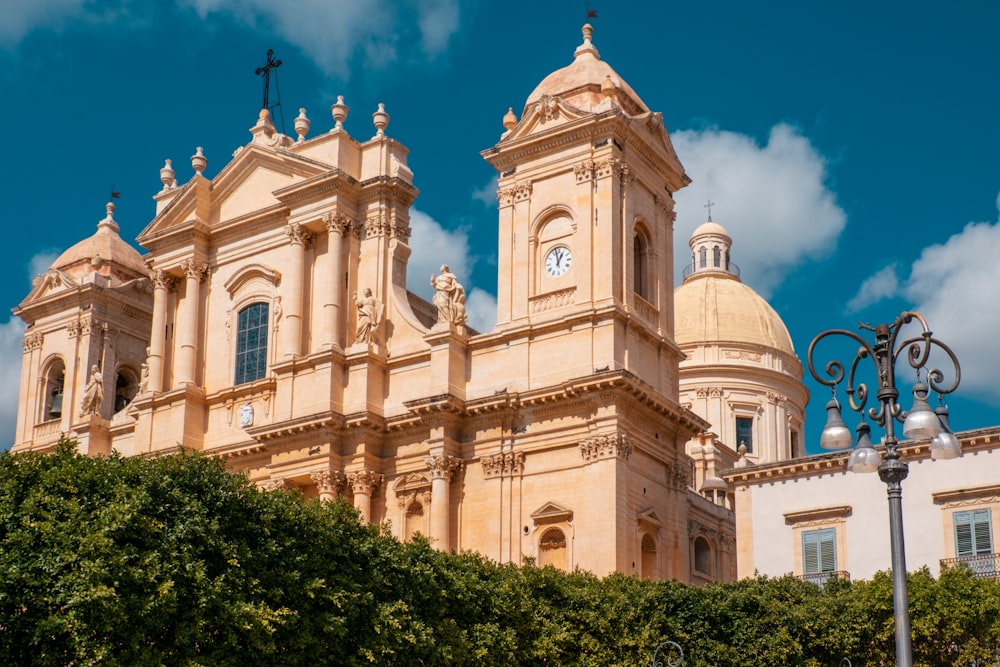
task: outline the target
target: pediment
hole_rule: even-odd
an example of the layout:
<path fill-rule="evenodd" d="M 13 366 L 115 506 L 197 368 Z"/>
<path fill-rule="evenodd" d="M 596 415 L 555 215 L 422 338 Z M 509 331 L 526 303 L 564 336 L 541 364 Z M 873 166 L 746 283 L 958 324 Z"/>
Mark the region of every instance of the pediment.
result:
<path fill-rule="evenodd" d="M 32 288 L 28 295 L 21 301 L 21 307 L 28 304 L 53 294 L 77 288 L 78 283 L 58 269 L 50 268 L 43 274 L 38 276 L 34 279 Z"/>
<path fill-rule="evenodd" d="M 652 508 L 648 508 L 637 513 L 637 520 L 640 525 L 648 528 L 657 529 L 663 526 L 662 522 L 658 516 Z"/>
<path fill-rule="evenodd" d="M 545 503 L 530 515 L 536 524 L 548 523 L 567 522 L 571 521 L 573 516 L 573 511 L 552 501 Z"/>
<path fill-rule="evenodd" d="M 331 166 L 312 159 L 299 156 L 285 150 L 265 148 L 252 144 L 238 150 L 234 158 L 211 181 L 197 174 L 140 234 L 139 241 L 166 233 L 170 230 L 196 224 L 210 229 L 233 219 L 282 204 L 274 193 L 331 170 Z"/>
<path fill-rule="evenodd" d="M 529 106 L 518 124 L 501 138 L 501 142 L 510 142 L 561 126 L 580 119 L 592 116 L 592 112 L 577 108 L 567 103 L 559 97 L 545 95 L 537 102 Z"/>

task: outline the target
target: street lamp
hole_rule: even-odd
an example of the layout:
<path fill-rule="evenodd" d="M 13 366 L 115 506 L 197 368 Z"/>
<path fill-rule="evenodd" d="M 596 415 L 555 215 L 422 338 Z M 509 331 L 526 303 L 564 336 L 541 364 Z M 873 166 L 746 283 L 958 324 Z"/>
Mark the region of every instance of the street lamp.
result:
<path fill-rule="evenodd" d="M 820 439 L 821 448 L 838 449 L 851 445 L 851 436 L 841 415 L 835 389 L 845 376 L 845 366 L 838 360 L 829 361 L 824 368 L 826 377 L 820 377 L 812 359 L 818 342 L 830 336 L 844 336 L 860 344 L 847 375 L 847 393 L 851 409 L 862 415 L 857 428 L 857 443 L 847 463 L 851 472 L 877 472 L 887 487 L 889 509 L 895 626 L 896 666 L 912 667 L 912 654 L 901 502 L 901 484 L 908 474 L 908 465 L 900 460 L 895 433 L 895 422 L 903 423 L 903 435 L 909 438 L 931 438 L 931 458 L 954 458 L 961 455 L 960 444 L 950 429 L 943 397 L 957 388 L 960 378 L 960 366 L 949 346 L 934 338 L 923 317 L 918 312 L 904 312 L 891 324 L 859 325 L 860 329 L 875 332 L 874 345 L 854 332 L 838 329 L 825 331 L 816 336 L 808 350 L 808 366 L 813 377 L 819 382 L 830 387 L 834 395 L 827 405 L 828 420 Z M 914 400 L 912 409 L 904 413 L 898 401 L 899 393 L 896 387 L 895 366 L 897 359 L 905 352 L 904 358 L 917 373 L 917 381 L 912 390 Z M 861 360 L 870 358 L 874 362 L 877 375 L 876 405 L 865 410 L 869 392 L 867 384 L 855 382 L 855 375 Z M 926 368 L 935 346 L 946 354 L 954 368 L 954 382 L 945 385 L 945 376 L 938 368 Z M 884 429 L 884 458 L 871 442 L 869 425 L 865 420 L 866 415 Z M 899 341 L 900 328 L 914 321 L 920 322 L 922 333 Z M 936 392 L 943 401 L 937 410 L 931 409 L 926 397 L 930 391 Z M 926 384 L 920 379 L 921 371 L 925 369 Z"/>

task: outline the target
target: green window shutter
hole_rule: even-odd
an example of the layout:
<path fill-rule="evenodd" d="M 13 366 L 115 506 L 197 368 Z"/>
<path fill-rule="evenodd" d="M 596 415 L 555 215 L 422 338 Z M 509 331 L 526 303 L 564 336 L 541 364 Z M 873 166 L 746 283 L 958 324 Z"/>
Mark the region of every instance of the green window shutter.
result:
<path fill-rule="evenodd" d="M 829 528 L 802 532 L 803 573 L 807 575 L 820 573 L 833 572 L 837 570 L 836 557 L 836 528 Z"/>
<path fill-rule="evenodd" d="M 955 548 L 957 557 L 968 557 L 993 553 L 991 529 L 991 514 L 989 509 L 955 512 L 953 516 L 955 531 Z"/>

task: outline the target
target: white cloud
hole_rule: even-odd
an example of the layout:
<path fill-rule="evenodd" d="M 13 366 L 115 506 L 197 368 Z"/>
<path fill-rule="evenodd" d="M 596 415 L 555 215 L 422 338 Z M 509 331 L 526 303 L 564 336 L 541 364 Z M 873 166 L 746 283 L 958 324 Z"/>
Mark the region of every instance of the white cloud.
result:
<path fill-rule="evenodd" d="M 481 333 L 491 332 L 497 322 L 497 300 L 495 295 L 479 288 L 472 288 L 467 297 L 466 309 L 469 323 L 472 328 Z"/>
<path fill-rule="evenodd" d="M 28 268 L 29 272 L 29 281 L 46 273 L 49 268 L 55 261 L 61 253 L 60 251 L 47 251 L 35 255 L 30 259 Z"/>
<path fill-rule="evenodd" d="M 446 50 L 452 37 L 460 27 L 460 4 L 458 0 L 419 0 L 405 4 L 388 0 L 298 0 L 293 8 L 268 0 L 175 0 L 174 7 L 194 10 L 202 20 L 211 15 L 224 15 L 242 25 L 276 34 L 300 48 L 326 73 L 346 78 L 353 58 L 359 54 L 365 59 L 365 69 L 381 68 L 402 60 L 420 62 L 435 58 Z M 37 27 L 58 30 L 73 24 L 113 23 L 119 28 L 149 26 L 150 4 L 144 0 L 121 0 L 114 2 L 99 0 L 7 0 L 0 15 L 0 45 L 12 46 Z"/>
<path fill-rule="evenodd" d="M 84 0 L 8 0 L 0 13 L 0 44 L 13 45 L 17 43 L 35 27 L 44 26 L 59 28 L 68 20 L 83 13 Z"/>
<path fill-rule="evenodd" d="M 870 305 L 897 294 L 899 289 L 899 279 L 897 273 L 897 268 L 895 264 L 885 267 L 871 276 L 863 282 L 857 294 L 846 304 L 848 313 L 854 313 Z"/>
<path fill-rule="evenodd" d="M 0 450 L 8 450 L 14 439 L 20 386 L 20 380 L 23 350 L 23 337 L 25 325 L 19 318 L 12 316 L 6 323 L 0 323 Z"/>
<path fill-rule="evenodd" d="M 346 77 L 352 57 L 358 52 L 364 54 L 367 67 L 384 67 L 403 58 L 417 56 L 407 52 L 411 41 L 407 38 L 409 26 L 417 25 L 419 36 L 419 56 L 432 58 L 442 53 L 447 47 L 451 36 L 458 30 L 460 11 L 458 0 L 422 0 L 414 4 L 393 2 L 389 0 L 299 0 L 292 9 L 270 0 L 179 0 L 183 4 L 193 7 L 203 18 L 213 13 L 227 14 L 239 22 L 249 26 L 264 26 L 299 47 L 327 73 Z"/>
<path fill-rule="evenodd" d="M 495 175 L 482 188 L 474 190 L 472 194 L 472 199 L 482 202 L 486 206 L 497 206 L 497 194 L 499 175 Z"/>
<path fill-rule="evenodd" d="M 926 247 L 910 268 L 909 276 L 896 289 L 881 296 L 903 298 L 925 317 L 935 336 L 953 349 L 962 365 L 962 393 L 974 393 L 995 403 L 1000 402 L 1000 389 L 995 381 L 1000 372 L 1000 357 L 997 353 L 996 333 L 1000 328 L 1000 298 L 997 287 L 1000 283 L 1000 263 L 996 258 L 996 249 L 1000 247 L 1000 218 L 997 223 L 971 223 L 943 243 Z M 852 301 L 864 302 L 863 293 L 867 285 L 876 279 L 877 274 L 864 282 L 859 292 Z M 939 364 L 943 370 L 949 366 L 943 361 Z M 1000 210 L 1000 195 L 996 204 Z"/>
<path fill-rule="evenodd" d="M 713 200 L 712 218 L 726 228 L 733 240 L 733 259 L 741 268 L 743 280 L 767 298 L 791 268 L 808 260 L 823 257 L 835 248 L 837 238 L 846 224 L 846 215 L 836 202 L 835 194 L 826 186 L 826 160 L 799 131 L 785 123 L 772 127 L 767 145 L 761 146 L 750 136 L 716 129 L 679 131 L 671 136 L 679 156 L 693 182 L 675 195 L 677 215 L 675 238 L 675 256 L 678 272 L 691 261 L 687 242 L 694 229 L 707 219 L 704 206 L 709 199 Z"/>

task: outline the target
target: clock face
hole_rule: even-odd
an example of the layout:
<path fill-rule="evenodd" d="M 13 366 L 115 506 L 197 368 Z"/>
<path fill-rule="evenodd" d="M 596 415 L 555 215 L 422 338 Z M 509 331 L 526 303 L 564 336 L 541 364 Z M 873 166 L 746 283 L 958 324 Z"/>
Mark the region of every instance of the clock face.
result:
<path fill-rule="evenodd" d="M 548 252 L 545 261 L 545 267 L 546 271 L 550 276 L 557 277 L 566 273 L 570 268 L 572 261 L 572 256 L 569 248 L 562 246 L 557 246 Z"/>

